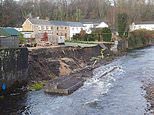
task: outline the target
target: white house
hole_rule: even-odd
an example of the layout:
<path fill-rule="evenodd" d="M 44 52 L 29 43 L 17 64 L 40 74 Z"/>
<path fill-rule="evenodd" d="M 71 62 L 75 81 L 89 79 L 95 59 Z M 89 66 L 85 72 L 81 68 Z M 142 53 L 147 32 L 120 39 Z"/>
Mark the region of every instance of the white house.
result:
<path fill-rule="evenodd" d="M 130 31 L 132 31 L 142 29 L 150 30 L 154 30 L 154 21 L 142 21 L 144 22 L 135 23 L 133 22 L 131 26 L 130 24 Z"/>
<path fill-rule="evenodd" d="M 23 34 L 23 37 L 29 39 L 27 38 L 32 38 L 32 36 L 33 32 L 22 32 L 24 31 L 20 32 Z"/>
<path fill-rule="evenodd" d="M 102 28 L 109 27 L 106 23 L 100 20 L 96 20 L 96 19 L 89 20 L 85 19 L 86 20 L 81 21 L 83 25 L 86 32 L 86 33 L 91 34 L 92 30 L 92 28 Z"/>
<path fill-rule="evenodd" d="M 71 39 L 73 36 L 74 35 L 79 34 L 83 28 L 84 31 L 84 27 L 82 23 L 78 22 L 67 22 L 67 23 L 69 27 L 69 35 Z"/>
<path fill-rule="evenodd" d="M 84 24 L 83 22 L 84 30 L 87 31 L 85 32 L 89 34 L 93 31 L 90 29 L 94 28 L 94 23 L 86 22 Z"/>
<path fill-rule="evenodd" d="M 17 27 L 13 28 L 20 32 L 22 32 L 22 28 L 18 28 Z"/>
<path fill-rule="evenodd" d="M 109 27 L 105 22 L 101 22 L 98 26 L 95 27 L 97 28 L 102 28 Z"/>

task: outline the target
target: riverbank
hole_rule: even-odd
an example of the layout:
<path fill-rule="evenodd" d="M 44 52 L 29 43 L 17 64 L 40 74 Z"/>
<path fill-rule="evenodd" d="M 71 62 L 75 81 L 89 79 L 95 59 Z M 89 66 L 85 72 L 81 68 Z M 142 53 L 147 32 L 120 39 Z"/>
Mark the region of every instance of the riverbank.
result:
<path fill-rule="evenodd" d="M 154 31 L 144 30 L 146 29 L 142 29 L 140 30 L 136 30 L 129 33 L 128 40 L 128 49 L 132 49 L 133 51 L 133 49 L 142 48 L 152 45 L 154 45 L 154 33 L 153 35 Z"/>
<path fill-rule="evenodd" d="M 118 57 L 119 58 L 114 60 L 105 65 L 101 64 L 97 68 L 93 70 L 88 70 L 93 72 L 92 78 L 90 78 L 83 84 L 85 85 L 72 94 L 67 96 L 51 95 L 46 94 L 43 90 L 39 91 L 29 91 L 24 95 L 22 94 L 18 96 L 13 96 L 8 98 L 4 98 L 4 101 L 0 101 L 0 107 L 1 113 L 5 115 L 6 113 L 10 114 L 14 113 L 25 114 L 40 114 L 67 115 L 69 114 L 74 115 L 78 114 L 85 115 L 101 114 L 106 115 L 112 114 L 117 115 L 123 115 L 124 113 L 128 115 L 139 115 L 146 114 L 147 104 L 148 104 L 145 98 L 145 92 L 142 88 L 143 85 L 147 78 L 148 76 L 148 79 L 152 78 L 153 72 L 153 61 L 150 62 L 151 58 L 153 55 L 153 48 L 149 47 L 143 49 L 137 50 L 127 53 L 127 55 Z M 105 74 L 111 70 L 114 70 L 107 74 Z M 105 75 L 102 77 L 100 76 Z M 116 67 L 116 69 L 113 68 Z"/>
<path fill-rule="evenodd" d="M 113 61 L 109 60 L 107 65 L 102 65 L 106 62 L 99 62 L 97 69 L 88 69 L 88 68 L 84 70 L 83 74 L 87 75 L 88 79 L 85 83 L 84 86 L 72 94 L 68 96 L 48 95 L 43 90 L 39 91 L 28 91 L 25 95 L 24 93 L 16 94 L 11 94 L 10 96 L 0 100 L 0 108 L 1 114 L 47 114 L 62 115 L 66 115 L 70 114 L 72 115 L 79 114 L 83 115 L 98 114 L 105 114 L 103 115 L 114 114 L 123 115 L 123 113 L 130 115 L 134 114 L 139 115 L 146 114 L 147 110 L 147 104 L 149 105 L 144 97 L 146 93 L 142 88 L 143 84 L 146 84 L 142 81 L 152 80 L 149 78 L 153 78 L 153 59 L 150 57 L 153 57 L 153 47 L 148 47 L 143 49 L 131 51 L 124 56 L 117 57 L 118 59 L 113 58 Z M 109 70 L 113 70 L 112 72 L 106 74 L 104 73 L 109 72 Z M 81 75 L 80 72 L 75 73 Z M 114 70 L 114 67 L 119 67 Z M 93 74 L 89 76 L 90 72 Z M 106 76 L 101 77 L 102 75 Z M 92 76 L 92 78 L 88 77 Z"/>
<path fill-rule="evenodd" d="M 35 81 L 44 80 L 53 79 L 57 77 L 69 75 L 74 72 L 86 67 L 94 64 L 98 57 L 102 55 L 100 51 L 104 48 L 99 45 L 91 47 L 66 47 L 48 48 L 43 48 L 31 50 L 29 53 L 29 68 L 28 66 L 29 79 L 30 81 L 35 80 Z M 105 50 L 107 51 L 103 54 L 106 55 L 110 55 L 110 51 L 109 50 Z"/>
<path fill-rule="evenodd" d="M 145 88 L 146 94 L 146 96 L 145 97 L 150 104 L 148 107 L 148 111 L 152 114 L 154 114 L 154 83 L 151 84 L 150 84 Z"/>
<path fill-rule="evenodd" d="M 120 53 L 113 55 L 108 56 L 101 60 L 98 60 L 96 64 L 94 59 L 90 61 L 91 57 L 87 56 L 90 54 L 85 55 L 89 58 L 84 58 L 87 60 L 82 61 L 83 57 L 82 59 L 80 58 L 79 57 L 83 55 L 80 55 L 78 58 L 74 58 L 70 59 L 70 57 L 69 58 L 63 57 L 64 54 L 60 56 L 60 57 L 56 57 L 56 55 L 54 55 L 54 59 L 57 59 L 63 61 L 63 62 L 71 67 L 73 67 L 75 68 L 71 68 L 71 73 L 70 73 L 66 75 L 62 75 L 61 77 L 77 77 L 84 78 L 86 80 L 93 77 L 93 71 L 94 69 L 99 67 L 103 65 L 105 66 L 105 65 L 110 63 L 117 58 L 126 54 L 128 53 L 126 52 L 120 52 Z M 147 94 L 146 93 L 146 98 L 149 103 L 150 103 L 150 107 L 148 108 L 149 110 L 147 111 L 151 111 L 153 113 L 154 108 L 153 105 L 154 107 L 153 103 L 154 96 L 153 94 L 154 90 L 154 85 L 151 85 L 149 86 L 145 89 Z M 40 52 L 39 56 L 42 56 L 43 54 L 43 59 L 45 59 L 45 56 L 50 57 L 50 55 L 48 53 L 42 54 Z M 74 52 L 76 50 L 72 48 L 73 49 L 70 48 L 70 50 Z M 70 56 L 70 53 L 70 52 L 66 54 L 64 55 Z M 100 51 L 102 50 L 99 50 L 99 55 L 95 56 L 98 57 L 100 55 Z M 51 52 L 53 53 L 49 53 L 51 54 L 55 54 L 55 52 Z M 83 66 L 76 66 L 77 64 L 81 65 Z M 50 78 L 46 79 L 49 80 L 53 80 Z M 68 69 L 63 70 L 67 73 L 64 74 L 68 73 L 65 71 Z M 79 56 L 75 54 L 74 56 L 75 56 Z M 46 64 L 49 64 L 47 61 Z M 64 51 L 62 52 L 66 52 L 68 51 Z M 55 77 L 59 77 L 57 76 L 55 75 Z M 72 60 L 74 61 L 69 61 L 71 60 L 74 59 Z M 82 51 L 84 49 L 83 47 Z M 78 52 L 77 50 L 76 54 Z M 36 54 L 34 57 L 36 56 L 37 58 Z M 56 65 L 54 64 L 53 64 L 54 66 Z M 54 63 L 56 62 L 55 60 Z M 147 46 L 149 46 L 148 44 Z M 137 49 L 139 49 L 138 47 Z M 61 57 L 62 56 L 62 59 Z M 82 65 L 81 63 L 82 62 Z"/>
<path fill-rule="evenodd" d="M 43 80 L 49 81 L 59 77 L 79 77 L 84 79 L 93 77 L 92 76 L 92 70 L 95 68 L 108 63 L 112 60 L 116 58 L 118 56 L 125 54 L 125 52 L 123 48 L 119 48 L 122 49 L 121 51 L 114 53 L 110 50 L 111 46 L 112 48 L 114 44 L 112 42 L 111 44 L 107 43 L 108 44 L 99 44 L 94 46 L 86 47 L 88 46 L 84 47 L 76 46 L 77 47 L 69 46 L 56 47 L 50 48 L 52 47 L 46 48 L 30 49 L 29 52 L 29 68 L 28 66 L 29 80 L 31 82 L 36 82 L 45 81 Z"/>
<path fill-rule="evenodd" d="M 1 83 L 6 83 L 7 87 L 7 91 L 5 91 L 5 95 L 6 94 L 11 91 L 11 92 L 15 90 L 17 87 L 15 86 L 23 86 L 23 83 L 28 83 L 28 85 L 32 85 L 34 83 L 47 81 L 52 80 L 59 77 L 72 76 L 77 76 L 86 78 L 88 76 L 89 78 L 92 77 L 89 70 L 91 70 L 101 63 L 105 63 L 109 60 L 113 60 L 111 59 L 114 58 L 115 54 L 113 56 L 113 52 L 111 52 L 110 48 L 115 44 L 111 43 L 104 44 L 100 43 L 92 46 L 87 44 L 83 46 L 84 45 L 72 46 L 61 46 L 49 47 L 27 48 L 23 48 L 26 49 L 27 53 L 22 53 L 18 52 L 20 55 L 21 59 L 17 58 L 14 51 L 14 56 L 8 56 L 6 60 L 3 62 L 7 62 L 5 64 L 5 71 L 1 70 L 0 74 L 6 75 L 1 80 L 0 78 Z M 26 69 L 24 72 L 26 73 L 26 77 L 23 72 L 18 72 L 21 74 L 17 75 L 16 72 L 21 69 L 21 71 L 24 66 Z M 3 93 L 1 87 L 0 88 L 0 93 Z M 12 49 L 7 49 L 7 51 L 12 51 Z M 11 62 L 15 59 L 16 63 Z M 26 64 L 25 64 L 23 60 L 26 60 Z M 3 68 L 3 66 L 1 63 L 1 68 Z M 0 58 L 4 59 L 6 58 L 1 57 Z M 12 65 L 10 66 L 6 66 L 10 64 Z M 11 76 L 9 78 L 9 76 L 11 72 Z M 23 65 L 18 65 L 21 63 Z M 18 79 L 20 77 L 23 79 Z M 118 54 L 115 55 L 119 55 L 119 52 Z"/>

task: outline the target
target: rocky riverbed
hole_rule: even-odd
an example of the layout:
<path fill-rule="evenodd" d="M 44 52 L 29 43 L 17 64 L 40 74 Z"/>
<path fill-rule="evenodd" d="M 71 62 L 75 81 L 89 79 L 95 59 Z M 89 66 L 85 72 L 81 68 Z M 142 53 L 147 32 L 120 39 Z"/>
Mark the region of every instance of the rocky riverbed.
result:
<path fill-rule="evenodd" d="M 154 83 L 152 84 L 150 84 L 145 88 L 146 92 L 146 96 L 145 96 L 150 105 L 149 104 L 148 109 L 149 113 L 154 114 Z"/>

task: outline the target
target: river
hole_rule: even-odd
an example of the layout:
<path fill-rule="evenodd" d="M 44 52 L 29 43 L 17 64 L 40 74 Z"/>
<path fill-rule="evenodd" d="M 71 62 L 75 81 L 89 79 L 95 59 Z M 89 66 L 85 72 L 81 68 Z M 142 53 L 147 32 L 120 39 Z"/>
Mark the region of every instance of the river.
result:
<path fill-rule="evenodd" d="M 64 96 L 50 95 L 46 94 L 42 91 L 30 92 L 20 95 L 7 97 L 0 101 L 0 114 L 5 115 L 6 114 L 14 115 L 18 114 L 25 115 L 145 115 L 149 115 L 151 114 L 146 112 L 148 103 L 144 96 L 145 96 L 146 92 L 142 88 L 145 84 L 154 80 L 154 47 L 149 47 L 144 49 L 136 50 L 130 52 L 125 56 L 120 57 L 109 64 L 95 69 L 93 72 L 94 74 L 93 78 L 85 82 L 84 86 L 77 91 L 72 94 L 68 96 Z M 101 76 L 106 72 L 113 69 L 113 68 L 117 68 L 108 74 L 102 77 Z"/>

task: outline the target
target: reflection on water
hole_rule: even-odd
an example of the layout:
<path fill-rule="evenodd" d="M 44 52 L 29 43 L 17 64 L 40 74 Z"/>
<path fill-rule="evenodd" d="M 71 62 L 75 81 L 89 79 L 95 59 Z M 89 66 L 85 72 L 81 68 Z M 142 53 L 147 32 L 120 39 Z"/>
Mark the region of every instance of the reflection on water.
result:
<path fill-rule="evenodd" d="M 10 114 L 13 115 L 11 114 L 15 115 L 19 113 L 21 113 L 25 110 L 26 104 L 25 104 L 27 100 L 26 100 L 27 98 L 25 93 L 21 94 L 23 95 L 13 95 L 13 94 L 9 96 L 4 98 L 5 97 L 1 97 L 0 100 L 0 115 L 8 115 Z"/>
<path fill-rule="evenodd" d="M 142 89 L 143 83 L 142 81 L 147 80 L 153 80 L 154 74 L 154 47 L 148 48 L 131 52 L 126 56 L 121 57 L 121 58 L 116 60 L 109 64 L 98 68 L 93 71 L 94 75 L 92 79 L 87 80 L 82 88 L 72 94 L 68 96 L 62 96 L 50 95 L 46 94 L 42 91 L 32 92 L 28 92 L 27 94 L 23 95 L 9 97 L 5 99 L 0 101 L 0 110 L 2 114 L 13 114 L 32 115 L 144 115 L 145 111 L 147 107 L 147 103 L 144 97 L 145 93 Z M 114 70 L 102 77 L 104 73 L 109 71 Z M 113 69 L 115 67 L 116 69 Z"/>

